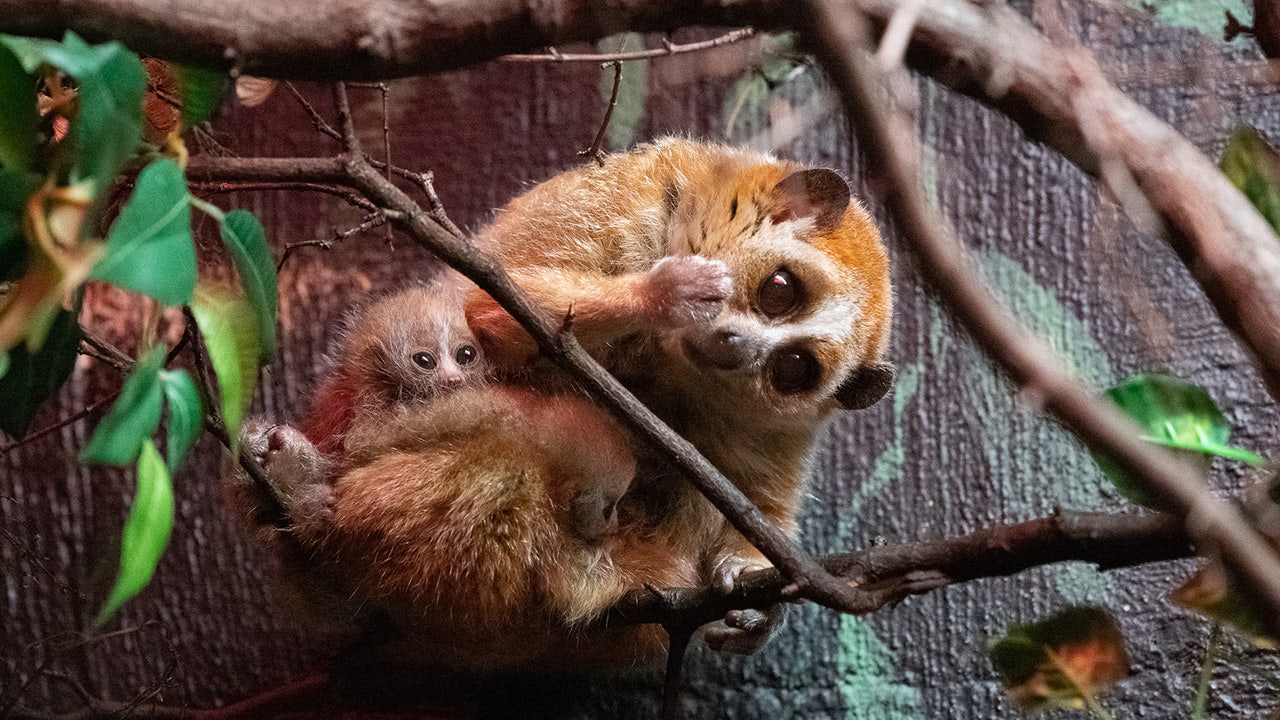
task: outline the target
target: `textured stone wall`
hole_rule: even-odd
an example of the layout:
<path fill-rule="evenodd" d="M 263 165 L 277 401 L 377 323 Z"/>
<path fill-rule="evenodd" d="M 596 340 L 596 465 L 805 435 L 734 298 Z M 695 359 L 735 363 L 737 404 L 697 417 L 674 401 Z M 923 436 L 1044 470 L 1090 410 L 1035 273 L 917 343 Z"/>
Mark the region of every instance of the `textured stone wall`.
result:
<path fill-rule="evenodd" d="M 197 457 L 175 479 L 179 510 L 172 539 L 152 586 L 122 611 L 117 626 L 134 630 L 84 645 L 66 635 L 91 617 L 112 573 L 131 480 L 121 473 L 83 469 L 74 461 L 88 427 L 79 422 L 0 459 L 0 692 L 27 683 L 23 704 L 67 710 L 78 703 L 68 683 L 36 672 L 47 662 L 102 697 L 125 701 L 158 684 L 165 702 L 209 706 L 269 688 L 316 665 L 326 650 L 290 626 L 270 581 L 271 569 L 224 506 L 217 482 L 221 451 L 206 438 Z M 1236 444 L 1274 455 L 1280 418 L 1249 365 L 1171 252 L 1120 217 L 1080 172 L 983 107 L 921 80 L 919 90 L 928 190 L 968 244 L 990 285 L 1085 378 L 1100 385 L 1149 368 L 1170 371 L 1206 386 L 1230 419 Z M 1018 716 L 1004 699 L 985 656 L 985 643 L 1010 622 L 1030 622 L 1073 602 L 1099 603 L 1115 610 L 1129 639 L 1134 674 L 1116 695 L 1125 717 L 1186 717 L 1209 624 L 1169 605 L 1165 597 L 1191 566 L 1181 563 L 1102 573 L 1086 566 L 1058 566 L 935 592 L 865 618 L 847 618 L 804 606 L 759 657 L 736 660 L 695 648 L 687 662 L 687 717 L 983 720 Z M 829 431 L 803 524 L 806 547 L 822 552 L 953 535 L 997 522 L 1027 519 L 1061 508 L 1118 510 L 1125 502 L 1109 489 L 1083 449 L 1059 427 L 1020 405 L 1010 386 L 924 292 L 907 259 L 898 257 L 894 351 L 901 377 L 892 397 L 868 410 L 838 418 Z M 594 134 L 609 76 L 593 65 L 500 65 L 392 84 L 392 155 L 400 165 L 433 170 L 444 204 L 457 224 L 474 228 L 521 188 L 574 164 Z M 1224 46 L 1208 34 L 1221 22 L 1219 3 L 1164 3 L 1158 23 L 1142 12 L 1084 4 L 1068 8 L 1072 28 L 1126 90 L 1216 156 L 1237 117 L 1280 135 L 1275 89 L 1254 81 L 1257 51 L 1246 44 Z M 609 137 L 615 148 L 670 132 L 765 146 L 780 141 L 779 153 L 859 177 L 857 154 L 814 69 L 801 69 L 771 96 L 743 95 L 747 47 L 628 65 L 621 106 Z M 349 300 L 432 273 L 432 258 L 403 238 L 387 244 L 376 231 L 328 251 L 301 249 L 281 272 L 283 342 L 279 360 L 264 373 L 256 412 L 283 420 L 298 419 Z M 657 678 L 565 685 L 536 684 L 493 688 L 494 713 L 582 717 L 656 717 Z M 215 135 L 239 154 L 284 155 L 331 152 L 287 93 L 278 92 L 265 106 L 218 120 Z M 359 221 L 358 214 L 324 197 L 270 193 L 216 198 L 260 213 L 278 251 L 288 242 L 322 238 Z M 1276 692 L 1251 669 L 1260 658 L 1234 639 L 1225 645 L 1210 707 L 1215 719 L 1258 717 Z M 71 381 L 33 426 L 44 427 L 107 395 L 119 379 L 84 359 Z M 380 99 L 375 91 L 355 90 L 357 115 L 370 147 L 381 147 Z M 1246 481 L 1240 469 L 1218 464 L 1214 483 L 1234 489 Z M 103 312 L 131 312 L 127 298 L 109 295 Z M 325 110 L 324 92 L 303 88 Z"/>

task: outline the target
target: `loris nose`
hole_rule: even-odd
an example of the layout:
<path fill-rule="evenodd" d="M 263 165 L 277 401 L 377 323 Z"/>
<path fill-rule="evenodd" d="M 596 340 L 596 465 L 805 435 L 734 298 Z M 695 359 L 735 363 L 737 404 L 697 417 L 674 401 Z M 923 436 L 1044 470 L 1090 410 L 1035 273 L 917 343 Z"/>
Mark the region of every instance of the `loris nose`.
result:
<path fill-rule="evenodd" d="M 722 370 L 732 370 L 740 368 L 747 363 L 750 350 L 748 340 L 732 330 L 723 329 L 689 340 L 689 344 L 693 355 L 703 363 Z"/>
<path fill-rule="evenodd" d="M 442 385 L 448 387 L 455 387 L 463 383 L 465 376 L 460 367 L 451 363 L 441 366 L 437 373 L 436 379 Z"/>

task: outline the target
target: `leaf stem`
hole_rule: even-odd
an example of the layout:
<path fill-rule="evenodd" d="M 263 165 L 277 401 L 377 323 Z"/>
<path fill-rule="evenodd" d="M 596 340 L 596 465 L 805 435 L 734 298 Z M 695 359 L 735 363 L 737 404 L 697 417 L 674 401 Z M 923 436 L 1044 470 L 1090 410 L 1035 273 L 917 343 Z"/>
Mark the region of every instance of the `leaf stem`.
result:
<path fill-rule="evenodd" d="M 1221 624 L 1215 621 L 1211 627 L 1204 656 L 1201 663 L 1196 693 L 1194 698 L 1190 720 L 1204 720 L 1206 711 L 1208 695 L 1213 669 L 1216 663 L 1216 655 L 1221 635 Z"/>
<path fill-rule="evenodd" d="M 225 217 L 225 213 L 218 207 L 206 201 L 191 195 L 190 202 L 193 207 L 202 211 L 214 218 L 217 222 L 222 223 Z"/>

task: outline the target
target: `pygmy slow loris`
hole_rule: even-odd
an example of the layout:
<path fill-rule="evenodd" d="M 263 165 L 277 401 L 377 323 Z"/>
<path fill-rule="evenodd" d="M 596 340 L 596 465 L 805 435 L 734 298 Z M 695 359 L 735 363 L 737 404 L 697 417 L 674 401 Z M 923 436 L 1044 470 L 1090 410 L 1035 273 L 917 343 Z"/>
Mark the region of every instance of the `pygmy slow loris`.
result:
<path fill-rule="evenodd" d="M 466 374 L 479 367 L 455 294 L 418 287 L 383 299 L 356 317 L 338 354 L 335 372 L 323 385 L 305 435 L 287 426 L 248 425 L 242 439 L 265 466 L 273 494 L 289 515 L 288 543 L 276 543 L 286 554 L 287 570 L 309 615 L 359 635 L 372 621 L 392 628 L 378 654 L 385 660 L 465 671 L 587 669 L 602 663 L 626 665 L 660 656 L 664 640 L 658 627 L 586 632 L 587 625 L 628 590 L 649 582 L 665 586 L 693 584 L 697 571 L 644 528 L 619 530 L 616 507 L 635 474 L 635 462 L 628 438 L 605 413 L 573 393 L 487 383 L 478 372 L 467 383 L 443 383 L 431 372 L 444 363 L 422 362 L 424 352 L 453 357 Z M 626 653 L 614 649 L 617 637 L 625 637 Z"/>
<path fill-rule="evenodd" d="M 888 260 L 879 232 L 842 177 L 830 170 L 811 169 L 757 152 L 669 137 L 553 177 L 510 202 L 478 239 L 537 302 L 557 316 L 572 310 L 577 339 L 666 422 L 695 445 L 774 522 L 792 534 L 819 430 L 837 408 L 864 408 L 886 394 L 894 369 L 882 359 L 889 341 L 892 301 Z M 676 550 L 675 558 L 701 567 L 703 581 L 727 588 L 744 569 L 768 564 L 698 492 L 663 463 L 642 455 L 635 484 L 619 506 L 624 525 L 647 528 Z M 528 336 L 492 299 L 476 290 L 468 300 L 467 319 L 492 363 L 503 371 L 553 372 L 535 360 L 536 348 Z M 725 650 L 752 651 L 760 641 L 760 632 L 738 633 L 731 627 L 711 633 L 707 640 Z M 761 618 L 729 617 L 741 629 Z"/>

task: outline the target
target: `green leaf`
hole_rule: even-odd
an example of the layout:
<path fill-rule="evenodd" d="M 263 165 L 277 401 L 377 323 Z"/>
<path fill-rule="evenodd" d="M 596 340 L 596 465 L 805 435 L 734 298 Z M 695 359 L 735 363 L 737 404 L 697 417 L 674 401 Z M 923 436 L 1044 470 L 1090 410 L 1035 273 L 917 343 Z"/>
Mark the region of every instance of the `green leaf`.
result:
<path fill-rule="evenodd" d="M 989 656 L 1010 698 L 1024 709 L 1034 711 L 1068 708 L 1096 707 L 1096 698 L 1128 674 L 1129 663 L 1120 631 L 1110 614 L 1101 609 L 1086 607 L 1071 607 L 1039 623 L 1022 626 L 1012 626 L 1005 637 L 993 643 L 989 650 Z"/>
<path fill-rule="evenodd" d="M 0 428 L 13 437 L 20 437 L 25 433 L 41 404 L 61 386 L 73 369 L 82 335 L 75 312 L 61 310 L 55 316 L 46 338 L 38 351 L 32 353 L 25 344 L 20 344 L 8 351 L 7 370 L 0 374 L 0 415 Z"/>
<path fill-rule="evenodd" d="M 94 622 L 94 627 L 99 627 L 125 602 L 133 597 L 149 583 L 171 535 L 174 516 L 174 499 L 170 475 L 153 442 L 148 440 L 142 445 L 137 464 L 137 491 L 123 533 L 119 574 L 108 598 Z"/>
<path fill-rule="evenodd" d="M 203 425 L 204 414 L 203 403 L 199 392 L 189 373 L 184 370 L 171 371 L 161 370 L 159 376 L 167 401 L 168 415 L 167 440 L 167 465 L 170 475 L 176 474 L 187 454 L 199 436 Z"/>
<path fill-rule="evenodd" d="M 142 139 L 143 101 L 147 80 L 145 71 L 138 57 L 116 41 L 90 47 L 75 33 L 67 31 L 62 42 L 9 37 L 0 38 L 0 42 L 12 51 L 27 72 L 34 72 L 46 63 L 77 79 L 78 113 L 72 124 L 68 139 L 77 151 L 69 185 L 91 182 L 95 195 L 104 190 L 118 172 L 123 163 L 138 149 Z"/>
<path fill-rule="evenodd" d="M 97 194 L 107 188 L 125 161 L 137 151 L 142 139 L 143 115 L 143 99 L 147 84 L 145 69 L 138 57 L 116 41 L 91 47 L 69 30 L 60 45 L 54 45 L 45 51 L 45 60 L 78 80 L 78 113 L 70 131 L 77 157 L 70 184 L 75 185 L 82 181 L 91 182 Z"/>
<path fill-rule="evenodd" d="M 202 285 L 197 290 L 191 309 L 203 337 L 211 363 L 218 380 L 222 418 L 233 440 L 253 393 L 260 352 L 257 344 L 258 330 L 253 310 L 245 300 L 222 289 Z"/>
<path fill-rule="evenodd" d="M 191 199 L 186 187 L 183 170 L 172 160 L 161 158 L 147 166 L 140 175 L 133 194 L 110 229 L 103 257 L 90 273 L 90 278 L 101 280 L 147 295 L 169 306 L 189 304 L 196 284 L 197 270 L 194 243 L 191 231 Z"/>
<path fill-rule="evenodd" d="M 1223 415 L 1205 390 L 1179 378 L 1157 374 L 1141 374 L 1128 379 L 1106 391 L 1106 396 L 1142 428 L 1145 440 L 1174 449 L 1182 456 L 1196 464 L 1207 474 L 1213 455 L 1260 464 L 1261 458 L 1254 453 L 1227 445 L 1229 427 Z M 1099 455 L 1094 455 L 1095 460 L 1121 493 L 1138 504 L 1163 510 L 1167 504 L 1148 495 L 1115 465 Z"/>
<path fill-rule="evenodd" d="M 0 44 L 10 51 L 19 62 L 26 73 L 35 73 L 45 62 L 45 55 L 47 50 L 58 45 L 57 41 L 0 34 Z"/>
<path fill-rule="evenodd" d="M 230 251 L 249 302 L 255 312 L 258 328 L 259 362 L 264 365 L 270 362 L 276 351 L 276 318 L 278 305 L 277 276 L 273 257 L 269 248 L 262 225 L 252 213 L 237 209 L 226 213 L 221 224 L 221 236 Z"/>
<path fill-rule="evenodd" d="M 1280 156 L 1260 132 L 1250 126 L 1243 126 L 1236 129 L 1230 137 L 1221 162 L 1222 171 L 1235 186 L 1244 194 L 1276 231 L 1280 233 Z"/>
<path fill-rule="evenodd" d="M 223 72 L 194 67 L 172 64 L 171 67 L 179 88 L 182 108 L 182 121 L 184 126 L 189 128 L 198 125 L 208 119 L 216 109 L 223 93 L 229 84 L 227 74 Z"/>
<path fill-rule="evenodd" d="M 31 173 L 0 167 L 0 282 L 17 279 L 22 276 L 28 265 L 28 251 L 23 222 L 26 204 L 29 197 L 40 186 L 41 178 Z"/>
<path fill-rule="evenodd" d="M 131 464 L 137 457 L 139 451 L 154 433 L 159 423 L 163 401 L 163 391 L 158 376 L 165 359 L 165 347 L 159 346 L 149 351 L 140 361 L 124 382 L 120 395 L 100 423 L 81 454 L 81 462 L 120 465 Z"/>
<path fill-rule="evenodd" d="M 32 169 L 34 162 L 36 146 L 35 139 L 38 123 L 36 88 L 36 79 L 25 70 L 17 57 L 9 48 L 0 46 L 0 165 L 15 169 Z"/>

